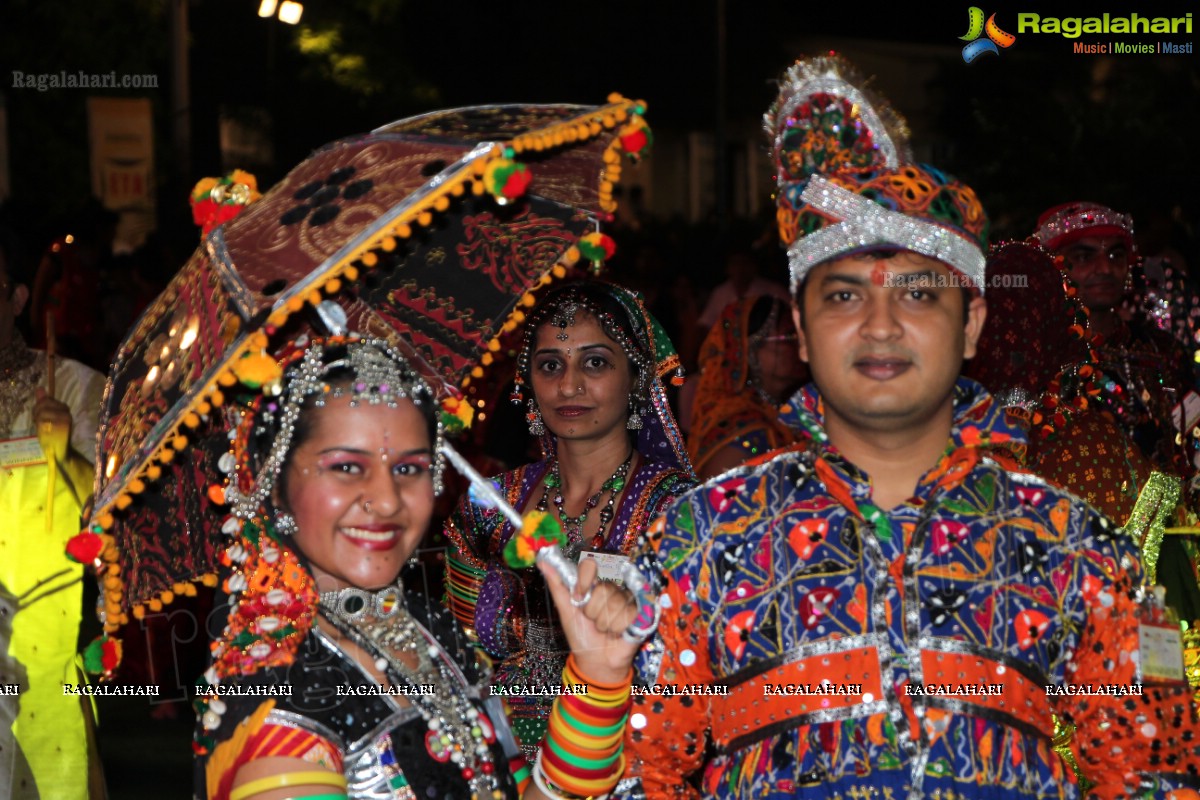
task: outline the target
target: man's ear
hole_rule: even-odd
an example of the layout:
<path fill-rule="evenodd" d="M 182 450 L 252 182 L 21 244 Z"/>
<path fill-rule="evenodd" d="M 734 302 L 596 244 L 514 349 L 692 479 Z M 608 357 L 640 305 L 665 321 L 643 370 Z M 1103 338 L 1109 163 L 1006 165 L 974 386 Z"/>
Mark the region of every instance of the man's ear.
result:
<path fill-rule="evenodd" d="M 807 340 L 802 324 L 802 315 L 794 299 L 792 310 L 792 318 L 797 332 L 799 357 L 804 363 L 808 363 Z"/>
<path fill-rule="evenodd" d="M 972 359 L 976 354 L 977 346 L 987 315 L 986 300 L 981 296 L 976 296 L 971 299 L 967 309 L 967 319 L 965 324 L 964 351 L 963 355 L 964 359 Z"/>
<path fill-rule="evenodd" d="M 29 292 L 28 287 L 23 284 L 17 284 L 13 289 L 10 301 L 12 305 L 13 318 L 19 317 L 25 306 L 29 298 Z"/>

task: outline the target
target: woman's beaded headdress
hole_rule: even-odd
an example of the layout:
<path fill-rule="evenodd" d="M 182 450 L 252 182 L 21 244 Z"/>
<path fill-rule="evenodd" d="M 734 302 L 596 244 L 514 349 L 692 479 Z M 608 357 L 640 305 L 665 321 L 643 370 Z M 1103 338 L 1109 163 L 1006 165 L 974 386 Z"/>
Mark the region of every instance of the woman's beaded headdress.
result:
<path fill-rule="evenodd" d="M 283 377 L 277 393 L 265 392 L 256 402 L 256 407 L 242 423 L 237 456 L 238 480 L 232 481 L 225 495 L 236 517 L 248 520 L 260 511 L 270 496 L 292 446 L 297 422 L 306 407 L 323 407 L 328 399 L 349 396 L 351 408 L 362 404 L 396 406 L 400 400 L 407 399 L 419 406 L 436 404 L 435 394 L 427 383 L 398 352 L 379 339 L 340 338 L 310 340 L 285 358 Z M 444 426 L 438 417 L 434 455 L 433 473 L 435 492 L 441 492 L 443 460 L 440 454 Z M 259 463 L 251 464 L 248 441 L 263 435 L 273 437 Z M 339 346 L 345 354 L 327 362 L 327 353 Z"/>

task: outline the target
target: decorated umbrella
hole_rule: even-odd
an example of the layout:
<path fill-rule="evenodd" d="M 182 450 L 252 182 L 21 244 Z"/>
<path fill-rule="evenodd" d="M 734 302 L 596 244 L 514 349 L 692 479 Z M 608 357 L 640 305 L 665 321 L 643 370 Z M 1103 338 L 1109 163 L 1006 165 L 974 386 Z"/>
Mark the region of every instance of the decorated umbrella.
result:
<path fill-rule="evenodd" d="M 481 374 L 503 333 L 519 324 L 536 288 L 581 260 L 599 261 L 611 250 L 611 241 L 596 228 L 615 207 L 611 188 L 620 175 L 622 153 L 635 157 L 650 142 L 641 104 L 613 94 L 605 106 L 486 106 L 429 113 L 331 144 L 317 151 L 244 211 L 213 230 L 168 287 L 138 321 L 113 361 L 103 405 L 92 523 L 70 546 L 72 556 L 101 570 L 105 634 L 182 593 L 195 593 L 193 581 L 216 584 L 222 495 L 213 478 L 230 466 L 228 430 L 220 407 L 242 387 L 271 387 L 279 378 L 276 350 L 330 313 L 347 316 L 350 329 L 389 340 L 449 396 Z M 237 184 L 210 188 L 215 202 L 236 202 Z M 98 667 L 101 653 L 93 647 L 91 665 Z M 113 661 L 110 642 L 103 661 Z"/>

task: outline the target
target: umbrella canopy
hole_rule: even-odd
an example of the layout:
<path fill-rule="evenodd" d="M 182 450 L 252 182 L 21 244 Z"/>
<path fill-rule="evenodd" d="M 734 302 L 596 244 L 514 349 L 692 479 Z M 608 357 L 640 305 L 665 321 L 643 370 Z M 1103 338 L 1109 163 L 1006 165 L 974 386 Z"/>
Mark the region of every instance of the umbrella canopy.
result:
<path fill-rule="evenodd" d="M 99 535 L 94 559 L 104 572 L 106 631 L 116 630 L 131 607 L 136 615 L 193 588 L 189 581 L 216 582 L 220 496 L 210 488 L 229 454 L 228 427 L 220 410 L 229 394 L 260 380 L 269 384 L 276 351 L 315 322 L 331 300 L 341 308 L 353 330 L 383 338 L 402 351 L 442 394 L 453 394 L 488 362 L 501 334 L 518 324 L 535 288 L 579 259 L 580 243 L 615 207 L 611 194 L 623 153 L 634 155 L 647 141 L 642 104 L 613 95 L 605 106 L 548 105 L 471 107 L 421 115 L 322 147 L 234 219 L 215 229 L 136 324 L 113 360 L 102 411 L 94 511 L 89 530 Z"/>

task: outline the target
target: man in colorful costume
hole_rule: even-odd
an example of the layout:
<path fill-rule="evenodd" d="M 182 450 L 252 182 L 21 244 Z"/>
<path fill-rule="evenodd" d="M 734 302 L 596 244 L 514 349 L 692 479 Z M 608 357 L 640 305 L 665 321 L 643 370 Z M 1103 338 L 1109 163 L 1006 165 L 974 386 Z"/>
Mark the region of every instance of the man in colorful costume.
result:
<path fill-rule="evenodd" d="M 1180 425 L 1188 419 L 1173 420 L 1173 410 L 1193 389 L 1189 356 L 1171 334 L 1139 319 L 1125 320 L 1120 310 L 1131 281 L 1135 253 L 1132 217 L 1095 203 L 1077 202 L 1051 208 L 1042 214 L 1033 237 L 1058 259 L 1065 273 L 1077 285 L 1079 299 L 1088 311 L 1088 334 L 1109 380 L 1101 397 L 1145 453 L 1160 468 L 1179 474 L 1191 474 L 1191 433 Z"/>
<path fill-rule="evenodd" d="M 88 795 L 88 763 L 87 722 L 78 696 L 64 695 L 62 684 L 78 682 L 75 662 L 82 609 L 82 568 L 63 555 L 64 544 L 78 531 L 83 504 L 88 499 L 104 376 L 71 359 L 49 360 L 45 352 L 29 348 L 14 324 L 29 299 L 29 291 L 16 272 L 17 263 L 8 263 L 5 249 L 0 249 L 0 588 L 13 598 L 16 614 L 0 626 L 0 633 L 11 624 L 11 640 L 0 636 L 0 666 L 8 662 L 18 674 L 0 675 L 0 684 L 19 684 L 20 695 L 1 699 L 20 703 L 11 729 L 32 773 L 27 774 L 19 767 L 8 779 L 0 769 L 0 797 L 76 800 Z M 46 392 L 49 363 L 54 368 L 54 395 Z M 12 751 L 0 749 L 0 760 L 8 758 Z M 0 730 L 0 746 L 9 732 Z"/>
<path fill-rule="evenodd" d="M 1153 468 L 1183 481 L 1181 497 L 1185 506 L 1195 512 L 1198 497 L 1191 483 L 1196 470 L 1193 460 L 1200 442 L 1194 431 L 1200 419 L 1200 396 L 1196 393 L 1188 353 L 1174 337 L 1135 311 L 1133 319 L 1125 320 L 1121 308 L 1129 291 L 1136 254 L 1132 217 L 1093 202 L 1073 202 L 1051 208 L 1040 216 L 1033 238 L 1048 250 L 1077 289 L 1079 301 L 1087 308 L 1087 337 L 1100 371 L 1098 398 Z M 1200 619 L 1200 552 L 1193 537 L 1169 536 L 1145 551 L 1145 569 L 1168 589 L 1168 603 L 1186 620 Z"/>
<path fill-rule="evenodd" d="M 829 798 L 1075 797 L 1087 780 L 1102 797 L 1168 791 L 1195 779 L 1194 724 L 1185 689 L 1134 692 L 1141 576 L 1134 548 L 1118 529 L 1083 502 L 1015 469 L 1011 453 L 1023 440 L 984 389 L 957 374 L 982 329 L 985 216 L 971 189 L 930 167 L 908 164 L 901 122 L 866 92 L 837 57 L 800 62 L 786 74 L 780 98 L 766 117 L 779 171 L 779 222 L 789 250 L 801 348 L 815 381 L 795 396 L 786 415 L 814 444 L 723 476 L 685 495 L 653 529 L 638 563 L 661 590 L 659 631 L 638 656 L 646 693 L 635 698 L 627 734 L 630 769 L 617 797 Z M 1118 696 L 1079 695 L 1111 685 Z"/>

